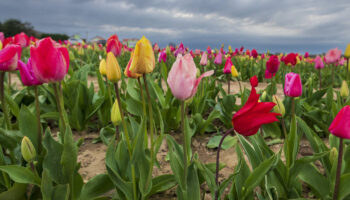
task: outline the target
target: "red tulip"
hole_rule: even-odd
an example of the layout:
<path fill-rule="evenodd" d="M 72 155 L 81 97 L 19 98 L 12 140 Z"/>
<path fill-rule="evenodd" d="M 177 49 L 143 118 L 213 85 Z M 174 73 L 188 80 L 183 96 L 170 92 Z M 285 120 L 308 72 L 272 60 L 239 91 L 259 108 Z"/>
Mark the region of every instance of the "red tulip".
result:
<path fill-rule="evenodd" d="M 14 38 L 12 37 L 7 37 L 9 38 L 5 38 L 3 42 L 3 47 L 6 47 L 7 45 L 14 44 Z"/>
<path fill-rule="evenodd" d="M 258 53 L 256 49 L 254 49 L 251 51 L 251 55 L 253 58 L 257 58 L 258 57 Z"/>
<path fill-rule="evenodd" d="M 266 67 L 268 71 L 272 74 L 276 73 L 278 71 L 280 64 L 280 62 L 277 56 L 273 55 L 271 55 L 269 59 L 266 63 Z"/>
<path fill-rule="evenodd" d="M 289 96 L 290 97 L 298 97 L 302 95 L 302 85 L 301 80 L 299 74 L 291 72 L 285 75 L 285 80 L 284 91 L 285 95 Z"/>
<path fill-rule="evenodd" d="M 268 69 L 266 69 L 265 72 L 265 79 L 270 79 L 275 76 L 275 73 L 273 74 L 268 71 Z"/>
<path fill-rule="evenodd" d="M 309 56 L 309 52 L 305 52 L 304 58 L 308 58 Z"/>
<path fill-rule="evenodd" d="M 15 44 L 10 44 L 0 51 L 0 71 L 13 71 L 17 69 L 18 61 L 20 60 L 21 54 L 21 48 L 19 45 Z"/>
<path fill-rule="evenodd" d="M 347 105 L 341 109 L 331 124 L 329 128 L 329 131 L 334 135 L 338 137 L 346 139 L 350 139 L 350 106 Z"/>
<path fill-rule="evenodd" d="M 33 70 L 35 77 L 40 81 L 44 83 L 48 83 L 52 82 L 61 81 L 68 72 L 69 64 L 69 54 L 67 49 L 54 42 L 50 37 L 39 40 L 36 47 L 32 46 L 30 49 L 31 59 Z"/>
<path fill-rule="evenodd" d="M 106 50 L 108 52 L 106 53 L 111 52 L 113 53 L 115 57 L 117 57 L 121 54 L 122 50 L 122 44 L 119 40 L 117 35 L 115 34 L 113 35 L 109 38 L 108 38 L 106 46 Z"/>
<path fill-rule="evenodd" d="M 234 115 L 232 119 L 232 123 L 236 132 L 242 135 L 247 136 L 255 135 L 262 125 L 274 122 L 279 120 L 275 117 L 281 114 L 275 113 L 270 112 L 276 104 L 272 102 L 259 102 L 259 96 L 256 92 L 255 87 L 252 86 L 252 90 L 248 99 L 244 106 Z"/>
<path fill-rule="evenodd" d="M 250 78 L 250 83 L 252 87 L 257 87 L 258 85 L 258 79 L 256 75 L 254 75 L 254 76 Z"/>
<path fill-rule="evenodd" d="M 21 78 L 23 85 L 28 86 L 39 85 L 43 84 L 39 81 L 38 81 L 34 75 L 34 74 L 31 63 L 31 58 L 29 58 L 27 64 L 26 64 L 20 60 L 18 64 L 18 70 L 19 68 Z"/>
<path fill-rule="evenodd" d="M 286 65 L 291 64 L 293 66 L 295 66 L 297 62 L 297 55 L 293 53 L 289 53 L 285 58 L 284 56 L 284 60 L 283 60 Z"/>
<path fill-rule="evenodd" d="M 29 37 L 23 32 L 20 33 L 15 35 L 14 38 L 14 42 L 15 44 L 19 44 L 22 48 L 27 47 L 29 44 Z"/>
<path fill-rule="evenodd" d="M 233 64 L 232 65 L 231 57 L 227 57 L 225 64 L 225 66 L 223 70 L 223 73 L 227 74 L 231 74 L 231 68 Z"/>

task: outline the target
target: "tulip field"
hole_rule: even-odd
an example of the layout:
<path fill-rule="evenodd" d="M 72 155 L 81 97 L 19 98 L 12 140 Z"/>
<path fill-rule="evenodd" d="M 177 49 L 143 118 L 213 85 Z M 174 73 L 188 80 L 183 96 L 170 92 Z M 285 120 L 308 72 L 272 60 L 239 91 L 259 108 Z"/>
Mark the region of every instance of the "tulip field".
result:
<path fill-rule="evenodd" d="M 50 38 L 37 39 L 22 33 L 6 38 L 0 32 L 0 200 L 108 200 L 179 199 L 183 200 L 222 199 L 232 200 L 249 199 L 269 200 L 276 199 L 350 199 L 350 118 L 349 73 L 350 43 L 344 53 L 337 47 L 317 56 L 307 53 L 279 53 L 259 52 L 255 49 L 224 47 L 217 49 L 209 47 L 205 50 L 189 49 L 181 43 L 175 46 L 160 47 L 143 36 L 133 48 L 123 45 L 116 34 L 107 39 L 106 45 L 83 43 L 72 44 L 68 41 L 55 41 Z"/>

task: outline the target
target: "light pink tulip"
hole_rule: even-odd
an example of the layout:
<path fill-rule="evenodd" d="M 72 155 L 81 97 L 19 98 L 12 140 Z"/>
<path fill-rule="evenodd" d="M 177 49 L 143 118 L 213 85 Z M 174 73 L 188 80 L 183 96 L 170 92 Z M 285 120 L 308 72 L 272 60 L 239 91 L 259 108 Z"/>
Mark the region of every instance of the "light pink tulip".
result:
<path fill-rule="evenodd" d="M 314 63 L 315 61 L 315 69 L 320 69 L 324 68 L 324 64 L 321 57 L 320 56 L 316 56 Z"/>
<path fill-rule="evenodd" d="M 201 57 L 200 64 L 200 65 L 205 66 L 206 66 L 208 62 L 207 53 L 205 52 L 204 51 Z"/>
<path fill-rule="evenodd" d="M 177 58 L 172 67 L 169 73 L 167 81 L 172 92 L 172 93 L 177 99 L 184 100 L 188 99 L 194 96 L 197 90 L 199 84 L 202 78 L 212 75 L 215 72 L 212 70 L 204 73 L 198 78 L 196 78 L 197 70 L 196 66 L 191 55 L 187 54 L 184 56 L 178 54 Z"/>
<path fill-rule="evenodd" d="M 325 58 L 326 63 L 330 64 L 334 64 L 338 63 L 341 57 L 341 50 L 337 49 L 339 48 L 335 48 L 330 50 L 326 53 Z"/>
<path fill-rule="evenodd" d="M 215 58 L 214 63 L 218 65 L 221 65 L 222 63 L 222 53 L 219 51 Z"/>

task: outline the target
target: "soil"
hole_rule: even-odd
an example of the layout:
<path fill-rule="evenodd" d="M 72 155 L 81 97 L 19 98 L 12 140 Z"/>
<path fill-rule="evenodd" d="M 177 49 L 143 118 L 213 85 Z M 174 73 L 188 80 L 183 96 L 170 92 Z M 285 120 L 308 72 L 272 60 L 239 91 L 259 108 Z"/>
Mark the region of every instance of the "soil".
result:
<path fill-rule="evenodd" d="M 94 139 L 99 137 L 99 133 L 90 133 L 82 135 L 75 134 L 75 138 L 83 137 L 84 141 L 79 150 L 78 160 L 81 164 L 81 167 L 79 171 L 85 182 L 98 174 L 106 173 L 105 160 L 105 155 L 107 146 L 102 143 L 93 143 Z M 214 163 L 216 160 L 216 149 L 210 149 L 206 147 L 211 135 L 203 135 L 205 136 L 198 135 L 193 138 L 192 143 L 192 152 L 198 154 L 201 161 L 205 163 Z M 227 166 L 220 171 L 219 180 L 226 178 L 234 172 L 234 168 L 238 161 L 234 148 L 230 148 L 226 150 L 222 150 L 220 156 L 220 162 L 225 164 Z M 153 176 L 172 173 L 169 162 L 165 160 L 168 151 L 166 141 L 164 140 L 157 155 L 157 158 L 160 164 L 161 168 L 154 167 Z M 313 153 L 307 140 L 301 140 L 299 156 L 312 155 Z M 154 195 L 151 199 L 176 199 L 175 190 L 173 189 L 161 194 Z M 11 85 L 19 90 L 23 87 L 17 75 L 12 72 L 11 79 Z M 231 81 L 231 94 L 239 93 L 240 89 L 238 83 Z M 277 96 L 283 98 L 283 90 L 281 84 L 277 84 Z M 99 90 L 96 77 L 89 77 L 89 83 L 94 82 L 95 90 Z M 269 147 L 275 152 L 277 152 L 282 148 L 282 144 L 276 144 Z M 268 83 L 259 83 L 257 90 L 258 91 L 262 90 L 267 87 Z M 242 87 L 250 88 L 250 82 L 241 82 Z M 211 199 L 209 190 L 203 186 L 203 187 L 207 192 L 205 199 Z M 175 139 L 181 141 L 181 135 L 174 135 Z M 223 88 L 227 91 L 227 83 L 223 84 Z M 240 104 L 240 99 L 236 99 L 238 100 L 237 104 Z M 283 156 L 281 160 L 285 160 Z"/>

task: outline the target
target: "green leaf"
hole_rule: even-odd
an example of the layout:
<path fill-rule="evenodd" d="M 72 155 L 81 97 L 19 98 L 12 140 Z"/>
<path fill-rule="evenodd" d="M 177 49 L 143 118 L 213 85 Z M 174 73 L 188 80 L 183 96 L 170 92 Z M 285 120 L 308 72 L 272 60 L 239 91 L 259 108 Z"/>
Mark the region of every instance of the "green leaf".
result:
<path fill-rule="evenodd" d="M 71 181 L 73 178 L 73 176 L 77 160 L 77 154 L 78 152 L 77 147 L 74 142 L 72 133 L 69 127 L 67 127 L 66 130 L 64 137 L 64 141 L 62 154 L 61 161 L 63 175 L 65 176 L 68 181 Z"/>
<path fill-rule="evenodd" d="M 222 144 L 222 149 L 224 149 L 225 150 L 230 148 L 237 144 L 237 137 L 229 136 L 227 136 L 224 140 Z M 218 148 L 220 140 L 222 139 L 222 136 L 213 136 L 208 142 L 207 147 L 210 148 Z"/>
<path fill-rule="evenodd" d="M 14 183 L 13 187 L 12 187 L 8 190 L 1 193 L 0 196 L 0 200 L 26 200 L 27 198 L 26 199 L 27 184 L 15 183 Z"/>
<path fill-rule="evenodd" d="M 286 163 L 287 166 L 292 167 L 295 161 L 297 154 L 299 146 L 299 141 L 297 133 L 296 118 L 295 116 L 292 116 L 291 122 L 290 131 L 288 135 L 287 143 L 285 151 Z"/>
<path fill-rule="evenodd" d="M 40 186 L 40 182 L 41 182 L 40 178 L 33 173 L 29 168 L 21 167 L 23 166 L 11 165 L 7 165 L 5 166 L 0 166 L 0 170 L 5 172 L 9 175 L 12 180 L 18 183 L 31 184 L 36 184 L 34 185 Z"/>
<path fill-rule="evenodd" d="M 253 191 L 256 186 L 258 186 L 263 179 L 269 171 L 273 169 L 276 166 L 280 156 L 279 154 L 271 156 L 269 159 L 268 159 L 264 161 L 252 171 L 252 172 L 245 181 L 242 189 L 243 197 L 245 198 Z"/>
<path fill-rule="evenodd" d="M 94 199 L 102 195 L 103 195 L 114 188 L 114 186 L 112 182 L 107 174 L 100 174 L 94 177 L 86 183 L 83 187 L 80 198 L 81 200 L 90 199 Z"/>
<path fill-rule="evenodd" d="M 23 135 L 28 137 L 31 141 L 36 149 L 37 153 L 38 151 L 38 139 L 37 141 L 38 134 L 39 130 L 38 132 L 37 121 L 35 115 L 31 113 L 27 107 L 26 106 L 22 106 L 19 115 L 19 130 L 21 131 Z"/>
<path fill-rule="evenodd" d="M 150 193 L 146 196 L 148 197 L 154 194 L 164 192 L 162 191 L 166 191 L 174 187 L 177 183 L 174 177 L 174 175 L 168 174 L 164 175 L 158 176 L 152 179 L 152 187 Z"/>
<path fill-rule="evenodd" d="M 195 167 L 194 163 L 192 163 L 188 168 L 187 186 L 187 200 L 200 200 L 200 187 L 198 177 L 197 170 Z"/>
<path fill-rule="evenodd" d="M 55 186 L 53 191 L 52 200 L 68 200 L 69 198 L 69 185 L 67 184 L 63 184 L 65 185 L 60 184 Z"/>
<path fill-rule="evenodd" d="M 350 173 L 346 174 L 345 174 L 341 176 L 340 181 L 339 191 L 338 195 L 338 199 L 340 200 L 344 199 L 350 195 L 349 185 L 350 183 Z"/>
<path fill-rule="evenodd" d="M 41 191 L 43 200 L 51 200 L 51 198 L 53 191 L 52 179 L 50 178 L 49 173 L 47 169 L 44 169 L 42 174 L 42 178 L 41 189 L 40 187 Z"/>
<path fill-rule="evenodd" d="M 5 93 L 5 97 L 7 105 L 11 108 L 10 109 L 11 113 L 18 118 L 20 110 L 17 103 L 16 103 L 10 95 L 6 92 Z"/>

